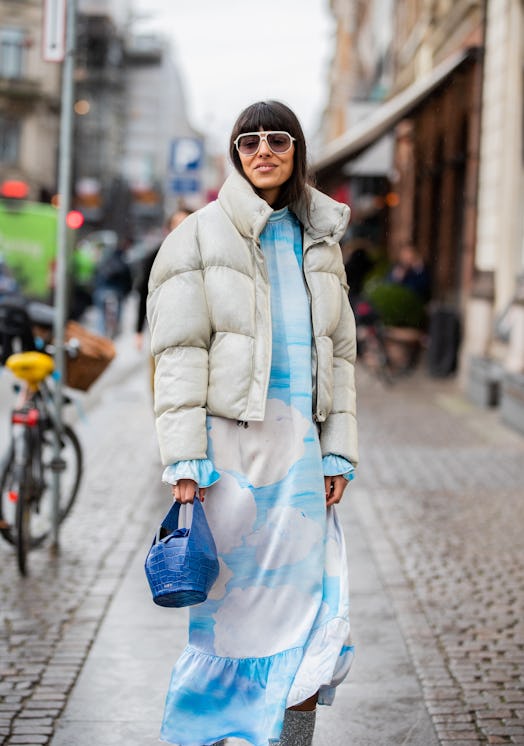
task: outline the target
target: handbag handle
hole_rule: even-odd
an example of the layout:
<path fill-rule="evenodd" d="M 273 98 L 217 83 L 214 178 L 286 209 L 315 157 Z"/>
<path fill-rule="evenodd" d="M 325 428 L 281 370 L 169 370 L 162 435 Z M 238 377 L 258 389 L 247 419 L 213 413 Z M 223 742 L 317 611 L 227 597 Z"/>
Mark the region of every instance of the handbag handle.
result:
<path fill-rule="evenodd" d="M 163 528 L 170 533 L 178 528 L 178 524 L 180 509 L 180 502 L 174 501 L 170 509 L 164 518 L 161 522 L 159 529 L 160 530 Z"/>
<path fill-rule="evenodd" d="M 170 533 L 174 531 L 178 528 L 179 516 L 181 505 L 179 501 L 174 501 L 170 509 L 162 521 L 157 533 L 157 541 L 159 541 L 162 529 Z M 196 496 L 193 505 L 193 512 L 191 526 L 200 531 L 208 532 L 209 530 L 204 510 L 199 499 Z"/>

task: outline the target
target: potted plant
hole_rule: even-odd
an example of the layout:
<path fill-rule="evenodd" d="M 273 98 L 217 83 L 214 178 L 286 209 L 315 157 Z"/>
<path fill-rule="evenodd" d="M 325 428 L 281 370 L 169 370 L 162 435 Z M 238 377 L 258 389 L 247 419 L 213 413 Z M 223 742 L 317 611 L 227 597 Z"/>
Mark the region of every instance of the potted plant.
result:
<path fill-rule="evenodd" d="M 371 284 L 366 294 L 386 328 L 386 346 L 388 355 L 393 366 L 399 370 L 410 370 L 415 366 L 419 358 L 426 325 L 426 311 L 423 302 L 418 295 L 407 287 L 389 282 L 379 281 Z"/>

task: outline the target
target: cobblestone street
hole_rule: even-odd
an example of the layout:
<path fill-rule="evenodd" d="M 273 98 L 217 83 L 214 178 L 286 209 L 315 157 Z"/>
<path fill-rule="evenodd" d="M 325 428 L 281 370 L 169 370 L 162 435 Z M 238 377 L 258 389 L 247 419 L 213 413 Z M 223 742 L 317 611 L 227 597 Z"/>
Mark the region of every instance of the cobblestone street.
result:
<path fill-rule="evenodd" d="M 524 607 L 524 547 L 522 536 L 524 517 L 524 438 L 501 425 L 495 412 L 478 410 L 458 395 L 454 382 L 434 382 L 423 378 L 407 379 L 386 392 L 379 385 L 361 375 L 360 396 L 362 465 L 354 493 L 385 583 L 395 603 L 399 622 L 423 688 L 425 701 L 442 744 L 467 746 L 480 743 L 524 743 L 524 629 L 521 611 Z"/>
<path fill-rule="evenodd" d="M 3 541 L 0 545 L 0 744 L 45 744 L 49 742 L 55 722 L 61 712 L 119 582 L 142 538 L 151 506 L 151 492 L 158 483 L 159 464 L 154 440 L 150 398 L 147 389 L 147 361 L 123 347 L 126 364 L 109 369 L 101 386 L 97 383 L 81 406 L 87 407 L 76 427 L 83 443 L 85 459 L 83 484 L 71 515 L 61 528 L 61 551 L 58 557 L 51 556 L 48 549 L 35 550 L 30 556 L 30 578 L 19 579 L 13 549 Z M 138 367 L 138 373 L 130 378 L 132 366 Z M 117 386 L 120 377 L 125 377 L 125 386 Z M 124 345 L 133 344 L 129 337 Z"/>
<path fill-rule="evenodd" d="M 355 667 L 333 708 L 322 708 L 316 746 L 393 746 L 398 744 L 462 746 L 486 743 L 524 744 L 524 634 L 523 630 L 524 582 L 523 530 L 524 438 L 499 424 L 497 413 L 470 406 L 460 395 L 453 381 L 432 381 L 419 372 L 387 389 L 359 370 L 361 466 L 339 512 L 348 536 L 350 575 L 355 592 L 352 621 L 357 648 Z M 61 531 L 61 554 L 55 558 L 44 548 L 30 554 L 31 577 L 20 581 L 11 547 L 0 544 L 0 743 L 63 746 L 147 745 L 157 742 L 154 728 L 121 731 L 111 739 L 101 735 L 95 720 L 108 719 L 117 706 L 106 700 L 83 714 L 82 729 L 74 721 L 86 690 L 100 690 L 88 665 L 107 620 L 115 613 L 115 595 L 120 587 L 132 588 L 135 573 L 142 588 L 141 566 L 148 537 L 165 501 L 153 429 L 146 359 L 134 352 L 129 336 L 121 341 L 122 358 L 85 400 L 86 414 L 77 425 L 86 455 L 84 482 L 78 502 Z M 394 669 L 384 650 L 398 649 L 402 668 Z M 357 555 L 370 574 L 358 575 L 351 558 Z M 131 625 L 136 614 L 129 606 L 117 613 Z M 147 681 L 135 681 L 136 696 L 143 696 Z M 132 652 L 126 662 L 127 677 L 133 677 Z M 372 654 L 379 656 L 372 671 L 366 662 Z M 381 630 L 382 641 L 372 638 L 374 624 Z M 420 714 L 409 720 L 420 701 Z M 115 686 L 126 687 L 123 677 Z"/>

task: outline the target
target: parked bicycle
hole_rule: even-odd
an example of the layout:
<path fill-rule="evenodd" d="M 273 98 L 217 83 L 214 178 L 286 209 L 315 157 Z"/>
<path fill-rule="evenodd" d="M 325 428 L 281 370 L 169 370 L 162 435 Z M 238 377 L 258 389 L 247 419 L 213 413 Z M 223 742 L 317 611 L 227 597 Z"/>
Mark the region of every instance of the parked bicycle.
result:
<path fill-rule="evenodd" d="M 54 398 L 52 374 L 54 370 L 53 349 L 48 345 L 41 351 L 35 349 L 38 345 L 31 333 L 32 324 L 48 327 L 52 320 L 49 316 L 33 318 L 23 309 L 13 305 L 8 307 L 0 306 L 0 332 L 2 343 L 2 361 L 16 378 L 17 401 L 11 413 L 10 439 L 0 473 L 0 532 L 4 539 L 15 547 L 20 573 L 25 576 L 28 570 L 27 556 L 30 550 L 40 545 L 52 533 L 56 474 L 58 481 L 58 508 L 56 518 L 60 524 L 70 511 L 79 489 L 82 473 L 83 459 L 81 446 L 74 429 L 59 419 Z M 68 353 L 74 354 L 75 344 L 69 344 Z M 71 399 L 64 395 L 64 404 L 71 404 Z M 14 352 L 17 343 L 23 349 Z"/>
<path fill-rule="evenodd" d="M 357 335 L 357 355 L 362 364 L 383 383 L 388 385 L 393 383 L 395 372 L 394 367 L 388 353 L 386 342 L 386 331 L 380 317 L 371 304 L 366 299 L 359 299 L 355 301 L 354 308 Z"/>
<path fill-rule="evenodd" d="M 406 327 L 393 327 L 385 325 L 380 315 L 369 301 L 363 298 L 359 298 L 353 301 L 357 334 L 357 352 L 358 358 L 363 365 L 384 384 L 390 385 L 400 378 L 412 374 L 416 369 L 424 340 L 423 334 L 420 330 Z"/>

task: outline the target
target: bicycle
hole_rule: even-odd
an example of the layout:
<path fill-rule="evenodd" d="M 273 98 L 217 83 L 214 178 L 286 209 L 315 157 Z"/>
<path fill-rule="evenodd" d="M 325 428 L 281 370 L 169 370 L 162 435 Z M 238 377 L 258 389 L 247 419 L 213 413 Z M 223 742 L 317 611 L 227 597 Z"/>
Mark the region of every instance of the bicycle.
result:
<path fill-rule="evenodd" d="M 61 423 L 56 409 L 51 382 L 54 366 L 51 346 L 46 347 L 45 352 L 34 349 L 12 352 L 9 345 L 8 350 L 4 348 L 2 358 L 5 365 L 22 384 L 15 384 L 18 399 L 11 413 L 11 437 L 0 475 L 0 532 L 3 538 L 15 547 L 19 571 L 24 577 L 28 572 L 27 556 L 30 550 L 41 545 L 51 532 L 53 524 L 55 473 L 58 480 L 58 523 L 62 522 L 70 512 L 78 492 L 82 476 L 83 458 L 80 442 L 71 425 Z M 29 316 L 25 320 L 17 308 L 0 308 L 0 333 L 10 328 L 12 337 L 22 338 L 27 346 L 30 338 L 28 332 L 32 321 Z M 67 353 L 74 354 L 75 345 L 71 343 Z M 65 395 L 64 404 L 71 404 L 71 399 Z M 16 323 L 9 328 L 9 318 Z"/>
<path fill-rule="evenodd" d="M 387 349 L 385 328 L 379 316 L 368 301 L 359 298 L 355 304 L 355 314 L 357 341 L 357 357 L 369 371 L 375 375 L 383 384 L 390 385 L 394 382 L 395 370 Z"/>

